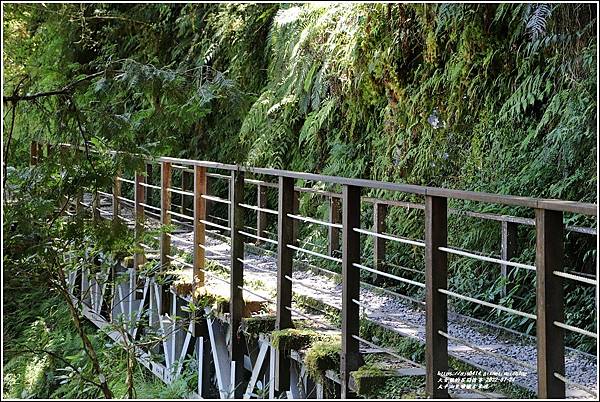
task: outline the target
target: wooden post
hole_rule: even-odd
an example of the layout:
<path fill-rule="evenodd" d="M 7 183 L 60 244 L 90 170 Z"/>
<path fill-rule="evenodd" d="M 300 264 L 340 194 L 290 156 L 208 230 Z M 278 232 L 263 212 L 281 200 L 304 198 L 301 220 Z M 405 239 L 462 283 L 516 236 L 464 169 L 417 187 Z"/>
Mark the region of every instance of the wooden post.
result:
<path fill-rule="evenodd" d="M 144 202 L 145 194 L 145 187 L 141 185 L 145 182 L 145 178 L 143 174 L 139 172 L 136 172 L 135 177 L 134 209 L 135 217 L 135 236 L 138 248 L 144 228 L 144 208 L 141 204 Z M 144 254 L 143 252 L 139 252 L 134 255 L 134 270 L 137 270 L 139 266 L 143 265 L 145 261 Z"/>
<path fill-rule="evenodd" d="M 93 219 L 98 220 L 100 219 L 100 206 L 101 208 L 100 201 L 100 195 L 95 187 L 93 195 L 92 196 L 92 205 Z"/>
<path fill-rule="evenodd" d="M 152 163 L 146 163 L 146 183 L 151 184 L 152 184 L 153 168 Z M 148 189 L 145 193 L 145 203 L 149 205 L 152 205 L 152 198 L 153 200 L 152 193 L 152 189 L 148 188 Z"/>
<path fill-rule="evenodd" d="M 33 166 L 37 164 L 38 162 L 38 149 L 39 149 L 36 141 L 32 141 L 30 145 L 30 165 Z"/>
<path fill-rule="evenodd" d="M 112 216 L 113 222 L 117 222 L 120 209 L 119 206 L 119 198 L 117 198 L 121 196 L 121 181 L 117 179 L 121 173 L 118 171 L 114 178 L 113 184 L 112 205 Z"/>
<path fill-rule="evenodd" d="M 41 162 L 44 157 L 44 148 L 43 144 L 38 142 L 38 149 L 37 153 L 38 157 L 38 163 Z"/>
<path fill-rule="evenodd" d="M 373 205 L 373 231 L 377 233 L 383 233 L 386 229 L 385 221 L 388 209 L 386 204 L 383 204 L 375 202 Z M 374 265 L 376 270 L 385 271 L 384 265 L 385 257 L 386 240 L 379 237 L 374 237 Z M 383 277 L 374 273 L 373 278 L 375 283 L 378 284 L 382 282 Z"/>
<path fill-rule="evenodd" d="M 205 283 L 205 276 L 203 271 L 205 264 L 205 250 L 198 245 L 205 245 L 205 225 L 199 220 L 206 220 L 206 200 L 200 196 L 207 194 L 207 185 L 206 168 L 202 166 L 195 166 L 194 171 L 194 234 L 193 257 L 193 275 L 194 277 L 193 284 L 199 287 L 203 287 Z"/>
<path fill-rule="evenodd" d="M 517 253 L 517 232 L 518 226 L 515 222 L 501 221 L 501 259 L 508 261 L 512 259 Z M 505 284 L 503 288 L 502 295 L 503 297 L 510 293 L 512 286 L 507 281 L 512 269 L 509 265 L 501 264 L 501 275 L 505 280 Z"/>
<path fill-rule="evenodd" d="M 233 397 L 239 399 L 243 397 L 244 389 L 241 385 L 244 366 L 244 350 L 245 342 L 242 335 L 239 334 L 239 328 L 242 320 L 244 307 L 243 292 L 243 270 L 244 264 L 240 261 L 244 259 L 244 238 L 238 231 L 243 230 L 243 209 L 239 204 L 244 202 L 244 171 L 231 171 L 230 202 L 231 258 L 230 295 L 230 304 L 229 308 L 231 331 L 231 341 L 229 347 L 230 358 L 231 362 L 235 362 L 235 372 L 233 373 L 234 389 Z"/>
<path fill-rule="evenodd" d="M 336 251 L 339 250 L 340 243 L 339 236 L 340 230 L 337 228 L 329 226 L 328 231 L 328 252 L 329 256 L 333 256 Z M 329 222 L 335 224 L 341 223 L 340 208 L 340 199 L 336 197 L 329 197 Z"/>
<path fill-rule="evenodd" d="M 564 382 L 555 377 L 554 373 L 565 376 L 564 341 L 564 329 L 555 325 L 554 321 L 564 323 L 564 311 L 563 286 L 561 278 L 553 274 L 554 271 L 563 271 L 563 213 L 559 211 L 553 211 L 542 209 L 536 209 L 536 261 L 537 337 L 538 398 L 547 399 L 564 399 L 566 395 Z"/>
<path fill-rule="evenodd" d="M 60 146 L 60 150 L 59 154 L 60 156 L 61 166 L 65 166 L 65 161 L 68 159 L 69 147 L 68 145 L 63 144 L 61 145 Z M 66 195 L 63 195 L 61 198 L 59 207 L 61 210 L 65 209 L 65 211 L 68 207 L 66 204 L 68 203 L 68 199 Z M 34 154 L 37 153 L 37 146 L 34 146 L 35 150 L 31 150 Z M 33 163 L 37 163 L 37 157 L 35 157 L 35 162 Z"/>
<path fill-rule="evenodd" d="M 293 250 L 287 246 L 294 244 L 294 233 L 293 220 L 287 215 L 293 213 L 294 207 L 294 179 L 287 177 L 279 177 L 278 214 L 278 246 L 277 297 L 276 329 L 279 330 L 293 327 L 290 308 L 291 308 L 292 298 L 292 282 L 286 278 L 286 276 L 292 277 L 293 257 Z M 290 357 L 285 354 L 284 351 L 277 350 L 275 360 L 275 388 L 279 393 L 283 393 L 289 389 L 290 385 Z"/>
<path fill-rule="evenodd" d="M 291 223 L 292 223 L 293 229 L 293 245 L 299 246 L 298 240 L 299 220 L 293 219 Z M 299 212 L 299 192 L 295 190 L 294 189 L 293 196 L 293 210 L 292 214 L 298 214 Z"/>
<path fill-rule="evenodd" d="M 261 237 L 265 237 L 265 231 L 267 227 L 267 213 L 261 211 L 257 211 L 257 236 Z M 258 184 L 257 189 L 257 206 L 260 208 L 267 208 L 267 187 L 260 184 Z M 255 244 L 259 244 L 262 242 L 258 239 Z"/>
<path fill-rule="evenodd" d="M 161 167 L 161 225 L 169 225 L 171 222 L 171 217 L 169 213 L 171 205 L 171 194 L 168 190 L 171 182 L 171 163 L 167 162 L 162 162 Z M 160 249 L 161 271 L 166 271 L 170 265 L 170 261 L 167 255 L 170 255 L 170 247 L 171 245 L 170 238 L 167 233 L 163 231 L 160 237 Z M 168 287 L 163 285 L 161 288 L 161 299 L 160 314 L 168 314 L 170 302 L 169 304 L 170 293 Z"/>
<path fill-rule="evenodd" d="M 227 211 L 227 225 L 230 226 L 231 224 L 232 219 L 231 214 L 231 208 L 228 208 Z M 231 195 L 233 183 L 232 184 L 231 177 L 228 181 L 228 195 Z"/>
<path fill-rule="evenodd" d="M 340 369 L 341 399 L 355 398 L 355 394 L 349 390 L 350 372 L 357 370 L 363 363 L 359 350 L 359 341 L 354 337 L 359 335 L 360 321 L 359 305 L 353 301 L 359 301 L 360 289 L 360 269 L 354 265 L 360 263 L 360 234 L 353 229 L 360 228 L 360 218 L 361 206 L 360 187 L 344 185 L 343 189 L 342 210 L 343 231 L 342 248 L 342 317 L 341 340 Z"/>
<path fill-rule="evenodd" d="M 78 215 L 83 211 L 83 204 L 82 206 L 83 198 L 83 188 L 79 188 L 76 194 L 74 202 L 75 202 L 75 214 Z M 77 163 L 81 163 L 82 151 L 76 148 L 75 150 L 75 154 L 77 161 Z M 38 144 L 38 161 L 42 160 L 41 159 L 40 155 L 44 154 L 43 153 L 43 149 L 41 144 Z"/>
<path fill-rule="evenodd" d="M 447 296 L 437 290 L 447 288 L 447 254 L 438 249 L 447 245 L 447 199 L 442 197 L 426 196 L 425 203 L 425 240 L 426 296 L 426 392 L 429 397 L 438 398 L 449 398 L 448 389 L 443 387 L 442 377 L 439 372 L 448 372 L 448 345 L 447 338 L 439 334 L 438 330 L 447 333 Z"/>
<path fill-rule="evenodd" d="M 205 250 L 198 245 L 205 246 L 205 224 L 199 221 L 206 220 L 206 200 L 200 196 L 207 194 L 207 179 L 205 167 L 196 165 L 194 168 L 194 192 L 193 213 L 194 219 L 193 228 L 194 232 L 193 237 L 193 270 L 192 293 L 192 301 L 197 295 L 196 289 L 202 289 L 205 285 L 205 275 L 204 271 L 205 265 Z M 194 320 L 193 331 L 193 335 L 197 337 L 203 334 L 201 322 L 197 321 L 202 315 L 202 312 L 192 314 L 192 319 Z M 196 341 L 200 342 L 201 338 Z"/>
<path fill-rule="evenodd" d="M 186 170 L 182 170 L 181 185 L 182 191 L 186 191 L 189 189 L 190 185 L 190 174 Z M 188 203 L 186 201 L 188 196 L 181 194 L 181 199 L 180 212 L 181 214 L 186 215 Z"/>

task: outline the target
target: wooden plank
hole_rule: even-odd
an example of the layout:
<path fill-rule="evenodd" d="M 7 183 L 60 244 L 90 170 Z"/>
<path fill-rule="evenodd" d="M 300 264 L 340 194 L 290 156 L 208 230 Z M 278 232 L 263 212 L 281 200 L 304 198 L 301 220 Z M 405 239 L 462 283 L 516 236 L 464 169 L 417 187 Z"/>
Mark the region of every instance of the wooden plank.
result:
<path fill-rule="evenodd" d="M 193 275 L 192 290 L 196 287 L 203 287 L 205 282 L 205 276 L 203 270 L 205 266 L 205 253 L 203 248 L 197 245 L 205 245 L 205 225 L 199 220 L 206 220 L 206 200 L 200 196 L 207 194 L 207 185 L 206 168 L 199 166 L 195 166 L 194 171 L 194 204 L 193 208 L 194 214 L 194 227 L 193 264 Z"/>
<path fill-rule="evenodd" d="M 151 184 L 153 183 L 153 167 L 152 163 L 146 163 L 146 183 Z M 149 205 L 152 205 L 153 195 L 153 191 L 149 187 L 145 194 L 145 203 Z"/>
<path fill-rule="evenodd" d="M 98 189 L 94 189 L 94 193 L 92 195 L 93 199 L 92 200 L 92 209 L 93 219 L 97 221 L 101 218 L 100 215 L 100 195 L 97 190 Z"/>
<path fill-rule="evenodd" d="M 75 214 L 78 215 L 83 212 L 83 204 L 82 206 L 84 190 L 82 187 L 79 187 L 76 193 L 74 201 L 75 205 Z M 77 159 L 77 163 L 81 163 L 82 158 L 83 154 L 81 150 L 77 150 L 75 155 Z M 41 144 L 38 144 L 39 148 L 38 153 L 38 164 L 41 160 L 41 156 L 43 155 L 43 150 Z"/>
<path fill-rule="evenodd" d="M 37 153 L 38 163 L 39 163 L 43 160 L 44 156 L 44 145 L 40 142 L 38 142 L 37 145 L 38 148 Z"/>
<path fill-rule="evenodd" d="M 331 227 L 331 225 L 328 229 L 328 255 L 333 256 L 339 250 L 340 244 L 340 232 L 339 228 Z M 335 224 L 341 223 L 340 199 L 336 197 L 329 197 L 329 222 Z"/>
<path fill-rule="evenodd" d="M 142 250 L 139 244 L 141 240 L 144 229 L 144 208 L 141 204 L 145 201 L 145 187 L 140 184 L 145 183 L 145 177 L 141 172 L 136 172 L 135 177 L 134 211 L 135 215 L 135 237 L 138 247 Z M 145 259 L 143 251 L 135 253 L 134 258 L 134 271 L 137 271 L 139 267 L 145 263 Z M 136 280 L 135 275 L 133 280 Z"/>
<path fill-rule="evenodd" d="M 360 269 L 353 265 L 360 263 L 360 234 L 353 229 L 360 228 L 361 202 L 360 196 L 361 188 L 354 186 L 343 186 L 342 211 L 343 236 L 342 241 L 342 319 L 340 365 L 341 399 L 355 398 L 355 394 L 349 389 L 350 373 L 356 370 L 364 363 L 359 350 L 359 342 L 354 337 L 359 335 L 360 317 L 359 307 L 353 300 L 359 300 L 360 294 Z"/>
<path fill-rule="evenodd" d="M 387 215 L 388 207 L 386 204 L 378 203 L 377 202 L 373 204 L 373 231 L 376 233 L 384 233 L 386 230 L 385 220 Z M 384 263 L 385 259 L 386 239 L 378 237 L 373 237 L 374 245 L 374 265 L 376 270 L 385 271 Z M 382 283 L 383 277 L 377 274 L 373 274 L 374 283 L 378 284 Z"/>
<path fill-rule="evenodd" d="M 168 161 L 161 164 L 161 225 L 169 225 L 171 222 L 171 216 L 168 212 L 171 207 L 171 192 L 167 190 L 171 184 L 171 165 Z M 167 255 L 169 255 L 171 250 L 171 238 L 163 230 L 160 237 L 160 251 L 161 271 L 166 271 L 170 265 L 170 261 Z M 170 299 L 170 293 L 166 286 L 161 286 L 160 294 L 161 294 L 160 314 L 165 314 L 169 312 Z"/>
<path fill-rule="evenodd" d="M 185 170 L 181 170 L 181 187 L 182 191 L 187 191 L 191 186 L 191 176 L 189 172 Z M 180 206 L 180 214 L 187 215 L 187 209 L 189 204 L 188 200 L 188 196 L 181 194 L 180 197 L 181 201 Z"/>
<path fill-rule="evenodd" d="M 268 219 L 268 215 L 266 212 L 258 211 L 256 212 L 257 220 L 257 236 L 261 237 L 265 237 L 265 230 L 267 229 Z M 257 206 L 260 208 L 267 208 L 267 187 L 259 184 L 257 187 Z M 259 240 L 256 240 L 256 244 L 263 243 Z"/>
<path fill-rule="evenodd" d="M 293 230 L 293 245 L 299 246 L 298 240 L 299 222 L 296 218 L 292 220 Z M 299 192 L 294 189 L 293 194 L 293 210 L 292 214 L 294 214 L 298 215 L 299 213 Z"/>
<path fill-rule="evenodd" d="M 231 252 L 230 297 L 230 303 L 229 308 L 231 332 L 231 340 L 229 346 L 230 358 L 236 370 L 231 373 L 235 385 L 233 388 L 233 397 L 239 399 L 243 397 L 243 389 L 240 385 L 242 381 L 242 373 L 244 365 L 244 350 L 245 342 L 242 336 L 238 335 L 238 332 L 244 312 L 243 288 L 243 268 L 244 264 L 239 260 L 244 260 L 244 238 L 239 232 L 243 227 L 243 209 L 239 204 L 244 202 L 244 172 L 235 171 L 231 172 L 230 198 Z"/>
<path fill-rule="evenodd" d="M 294 182 L 292 178 L 280 177 L 279 182 L 278 225 L 277 286 L 277 302 L 276 329 L 279 330 L 293 327 L 290 308 L 291 308 L 292 298 L 292 283 L 285 276 L 292 277 L 293 255 L 293 250 L 286 246 L 294 244 L 294 229 L 293 220 L 287 215 L 293 213 L 294 209 Z M 290 377 L 290 358 L 282 351 L 276 351 L 275 374 L 275 388 L 279 393 L 283 393 L 289 389 Z"/>
<path fill-rule="evenodd" d="M 36 141 L 32 141 L 30 144 L 30 165 L 33 166 L 37 164 L 38 162 L 38 148 L 37 143 Z"/>
<path fill-rule="evenodd" d="M 112 218 L 114 223 L 119 219 L 118 217 L 120 209 L 119 206 L 119 199 L 117 198 L 121 196 L 121 181 L 117 179 L 120 175 L 119 171 L 115 176 L 113 181 L 112 196 Z"/>
<path fill-rule="evenodd" d="M 517 255 L 517 240 L 518 224 L 506 221 L 501 221 L 501 259 L 508 261 Z M 514 268 L 505 264 L 500 264 L 502 278 L 503 277 L 506 281 L 503 289 L 502 296 L 506 296 L 510 292 L 512 287 L 510 283 L 508 283 L 508 278 L 511 272 Z"/>
<path fill-rule="evenodd" d="M 553 271 L 563 271 L 563 212 L 542 209 L 536 209 L 536 289 L 537 311 L 537 358 L 538 380 L 538 397 L 545 399 L 565 399 L 565 384 L 553 375 L 556 373 L 565 376 L 564 337 L 564 329 L 552 324 L 556 321 L 564 323 L 564 307 L 562 278 L 553 274 Z"/>
<path fill-rule="evenodd" d="M 448 371 L 448 344 L 446 338 L 440 335 L 438 331 L 447 332 L 447 296 L 439 292 L 438 289 L 447 289 L 447 254 L 438 249 L 447 245 L 447 198 L 426 196 L 425 201 L 425 228 L 426 308 L 426 392 L 429 397 L 438 398 L 449 398 L 448 389 L 438 389 L 442 382 L 439 373 Z"/>

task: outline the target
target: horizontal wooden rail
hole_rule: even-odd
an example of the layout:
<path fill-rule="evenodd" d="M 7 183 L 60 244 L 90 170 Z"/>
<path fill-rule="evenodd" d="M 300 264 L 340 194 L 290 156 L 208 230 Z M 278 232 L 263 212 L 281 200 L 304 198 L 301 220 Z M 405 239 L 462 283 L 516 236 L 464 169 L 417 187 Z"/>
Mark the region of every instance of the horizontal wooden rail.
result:
<path fill-rule="evenodd" d="M 557 211 L 577 213 L 590 216 L 597 216 L 597 204 L 553 199 L 543 199 L 531 197 L 504 195 L 482 192 L 441 188 L 416 185 L 394 183 L 365 179 L 350 178 L 277 169 L 253 167 L 231 164 L 170 157 L 165 156 L 152 159 L 145 155 L 114 151 L 106 151 L 110 154 L 124 154 L 134 157 L 142 158 L 148 161 L 184 165 L 191 167 L 196 166 L 231 171 L 242 171 L 248 173 L 277 177 L 285 177 L 291 179 L 323 182 L 342 186 L 347 185 L 365 188 L 395 191 L 410 194 L 434 196 L 452 199 L 475 201 L 504 205 L 519 206 L 536 209 L 543 209 Z M 58 144 L 69 146 L 71 144 Z"/>

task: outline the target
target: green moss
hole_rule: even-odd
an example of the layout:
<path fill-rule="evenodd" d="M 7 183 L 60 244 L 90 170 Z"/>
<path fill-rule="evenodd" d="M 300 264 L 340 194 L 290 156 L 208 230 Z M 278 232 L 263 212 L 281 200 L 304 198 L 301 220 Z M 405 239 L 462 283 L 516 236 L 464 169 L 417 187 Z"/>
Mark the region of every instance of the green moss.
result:
<path fill-rule="evenodd" d="M 276 318 L 274 315 L 264 315 L 262 316 L 258 316 L 246 318 L 242 318 L 241 328 L 242 332 L 248 336 L 257 338 L 260 333 L 269 333 L 274 331 Z"/>
<path fill-rule="evenodd" d="M 390 379 L 398 376 L 396 370 L 386 369 L 371 365 L 364 365 L 359 368 L 359 370 L 352 372 L 351 375 L 354 382 L 356 392 L 360 395 L 367 396 L 376 394 L 386 383 Z"/>
<path fill-rule="evenodd" d="M 302 350 L 309 346 L 314 342 L 323 339 L 323 335 L 311 329 L 301 328 L 291 328 L 289 329 L 277 330 L 272 332 L 271 339 L 273 346 L 281 350 Z"/>
<path fill-rule="evenodd" d="M 377 339 L 376 344 L 392 348 L 399 354 L 417 363 L 423 363 L 425 356 L 425 349 L 423 344 L 417 340 L 406 337 L 380 326 L 373 322 L 365 320 L 360 320 L 360 336 L 366 339 Z"/>
<path fill-rule="evenodd" d="M 331 370 L 338 371 L 340 367 L 340 357 L 341 343 L 339 338 L 335 339 L 331 337 L 329 338 L 331 339 L 314 342 L 306 352 L 304 359 L 304 363 L 307 371 L 310 377 L 317 381 L 322 381 L 327 370 Z"/>

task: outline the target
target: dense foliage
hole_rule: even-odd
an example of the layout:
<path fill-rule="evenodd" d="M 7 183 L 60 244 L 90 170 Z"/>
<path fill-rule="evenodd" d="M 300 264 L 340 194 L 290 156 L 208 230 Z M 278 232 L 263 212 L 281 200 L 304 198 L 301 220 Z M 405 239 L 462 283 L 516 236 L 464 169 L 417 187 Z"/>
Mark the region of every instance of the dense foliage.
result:
<path fill-rule="evenodd" d="M 347 5 L 155 5 L 109 4 L 63 5 L 5 5 L 6 96 L 20 84 L 19 93 L 32 93 L 59 88 L 92 74 L 102 73 L 82 83 L 75 97 L 88 133 L 116 147 L 130 145 L 149 147 L 159 142 L 165 152 L 208 159 L 360 177 L 524 195 L 595 201 L 595 191 L 595 11 L 593 5 L 452 5 L 361 4 Z M 70 108 L 57 97 L 53 109 L 34 104 L 17 127 L 21 134 L 49 139 L 77 129 L 64 118 Z"/>
<path fill-rule="evenodd" d="M 4 349 L 2 397 L 16 399 L 44 399 L 53 398 L 70 399 L 99 398 L 98 389 L 75 374 L 76 370 L 87 376 L 91 376 L 92 368 L 83 351 L 81 343 L 69 317 L 69 311 L 58 297 L 48 297 L 45 291 L 39 289 L 23 293 L 25 300 L 31 308 L 19 310 L 18 314 L 10 314 L 4 317 L 10 328 L 5 329 L 4 336 L 10 336 L 9 347 Z M 126 359 L 125 352 L 119 347 L 108 342 L 109 338 L 102 333 L 97 332 L 93 324 L 87 324 L 86 329 L 99 355 L 102 366 L 106 368 L 109 383 L 116 398 L 125 398 L 127 390 L 124 373 Z M 171 384 L 167 386 L 140 365 L 135 371 L 136 397 L 140 399 L 158 398 L 163 399 L 182 399 L 188 397 L 198 377 L 191 370 Z"/>
<path fill-rule="evenodd" d="M 596 6 L 591 4 L 222 4 L 4 4 L 4 155 L 10 166 L 26 166 L 29 141 L 81 143 L 88 140 L 96 147 L 324 173 L 334 175 L 509 194 L 597 202 L 596 119 Z M 516 285 L 508 296 L 503 296 L 498 266 L 451 258 L 451 286 L 458 291 L 532 312 L 535 300 L 532 273 L 517 270 L 509 280 Z M 498 223 L 453 216 L 450 222 L 450 244 L 498 255 L 500 238 Z M 113 172 L 128 167 L 112 164 L 92 173 L 83 161 L 63 177 L 56 166 L 39 177 L 53 177 L 60 192 L 44 193 L 49 205 L 82 185 L 105 189 Z M 593 272 L 597 260 L 593 237 L 568 233 L 566 267 L 577 272 Z M 567 322 L 593 330 L 593 289 L 567 286 Z M 403 246 L 389 248 L 390 268 L 420 281 L 423 262 L 421 249 Z M 387 219 L 390 232 L 415 238 L 423 237 L 422 213 L 393 207 Z M 532 334 L 533 322 L 463 303 L 454 307 Z M 531 263 L 534 258 L 534 233 L 530 227 L 519 228 L 520 261 Z M 301 213 L 317 217 L 327 217 L 322 198 L 306 195 L 300 200 Z M 472 203 L 454 203 L 452 207 L 531 216 L 531 211 Z M 302 228 L 302 239 L 323 246 L 327 238 L 325 232 Z M 569 344 L 593 351 L 596 346 L 583 336 L 572 336 Z M 15 228 L 31 237 L 41 213 L 36 210 L 29 226 Z M 595 225 L 595 220 L 568 214 L 568 224 Z M 24 206 L 43 208 L 34 193 Z M 380 196 L 423 201 L 379 191 Z M 21 179 L 15 193 L 32 188 Z M 24 210 L 13 213 L 26 223 Z M 373 245 L 364 241 L 366 257 Z M 373 217 L 365 209 L 364 223 Z"/>

